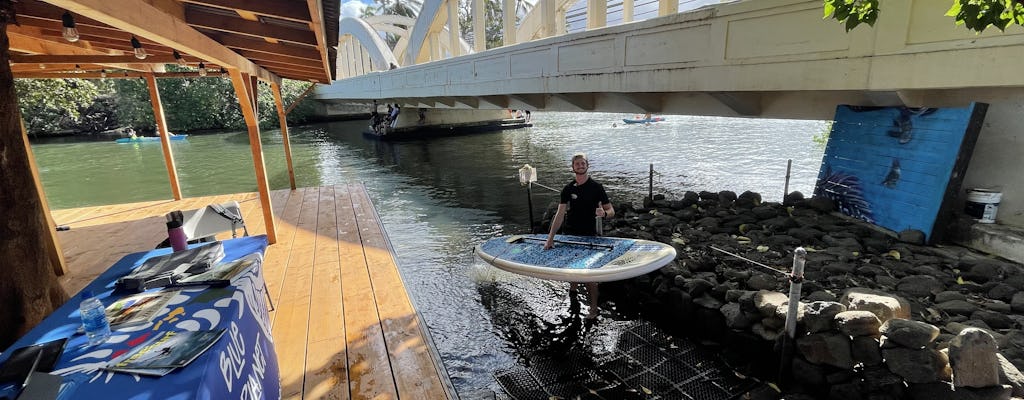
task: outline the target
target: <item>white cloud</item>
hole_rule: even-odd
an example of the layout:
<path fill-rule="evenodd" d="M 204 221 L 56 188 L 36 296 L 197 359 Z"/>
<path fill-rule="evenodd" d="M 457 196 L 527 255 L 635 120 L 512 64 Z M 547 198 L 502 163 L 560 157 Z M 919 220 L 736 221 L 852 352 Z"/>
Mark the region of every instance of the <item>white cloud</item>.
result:
<path fill-rule="evenodd" d="M 358 17 L 362 16 L 363 9 L 365 9 L 368 5 L 359 0 L 349 0 L 343 2 L 341 6 L 340 15 L 342 18 L 347 17 Z"/>

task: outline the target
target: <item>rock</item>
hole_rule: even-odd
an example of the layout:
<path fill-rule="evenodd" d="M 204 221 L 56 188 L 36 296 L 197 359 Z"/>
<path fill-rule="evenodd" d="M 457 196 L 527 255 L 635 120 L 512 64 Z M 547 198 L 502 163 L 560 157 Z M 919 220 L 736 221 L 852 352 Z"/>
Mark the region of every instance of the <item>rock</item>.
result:
<path fill-rule="evenodd" d="M 762 323 L 757 323 L 752 326 L 751 331 L 758 336 L 769 342 L 774 342 L 781 336 L 782 332 L 778 329 L 769 328 Z"/>
<path fill-rule="evenodd" d="M 723 302 L 706 293 L 699 297 L 693 297 L 693 304 L 700 306 L 707 309 L 715 310 L 719 310 L 724 304 Z"/>
<path fill-rule="evenodd" d="M 836 302 L 820 301 L 815 301 L 806 305 L 804 312 L 804 316 L 802 320 L 806 329 L 810 333 L 816 333 L 834 329 L 834 319 L 837 314 L 846 311 L 846 307 L 841 304 Z"/>
<path fill-rule="evenodd" d="M 1014 287 L 1004 283 L 997 283 L 994 287 L 990 289 L 988 293 L 988 297 L 992 299 L 999 300 L 1007 302 L 1011 302 L 1014 295 L 1019 291 Z"/>
<path fill-rule="evenodd" d="M 754 305 L 762 315 L 768 317 L 776 315 L 776 310 L 784 303 L 788 302 L 788 297 L 784 294 L 778 292 L 763 290 L 759 290 L 753 297 Z"/>
<path fill-rule="evenodd" d="M 985 310 L 979 310 L 972 313 L 970 317 L 973 320 L 980 320 L 993 329 L 1009 329 L 1014 327 L 1014 322 L 1012 318 L 1002 313 Z"/>
<path fill-rule="evenodd" d="M 833 211 L 836 209 L 834 201 L 825 197 L 817 196 L 805 201 L 799 204 L 817 211 L 821 213 L 828 213 Z"/>
<path fill-rule="evenodd" d="M 794 357 L 791 368 L 793 377 L 796 381 L 813 386 L 819 386 L 825 384 L 825 372 L 822 367 L 813 364 L 799 357 Z"/>
<path fill-rule="evenodd" d="M 1011 394 L 1016 397 L 1024 397 L 1024 374 L 1005 357 L 1002 354 L 996 353 L 999 360 L 1000 376 L 1000 384 L 1011 386 Z"/>
<path fill-rule="evenodd" d="M 851 350 L 851 342 L 849 337 L 835 332 L 826 332 L 824 333 L 817 333 L 797 338 L 796 343 L 797 350 L 810 363 L 822 365 L 829 365 L 844 369 L 851 369 L 853 365 Z"/>
<path fill-rule="evenodd" d="M 965 300 L 966 296 L 959 292 L 953 291 L 945 291 L 936 294 L 934 298 L 934 303 L 940 303 L 948 301 L 957 300 Z M 1024 297 L 1021 298 L 1024 300 Z"/>
<path fill-rule="evenodd" d="M 853 359 L 855 363 L 861 363 L 865 366 L 872 366 L 881 365 L 883 361 L 879 345 L 879 341 L 875 338 L 868 336 L 857 336 L 852 338 L 851 347 Z"/>
<path fill-rule="evenodd" d="M 840 299 L 839 302 L 845 305 L 849 311 L 854 311 L 858 310 L 869 311 L 875 314 L 882 323 L 893 318 L 899 318 L 910 319 L 910 306 L 908 302 L 900 297 L 883 292 L 865 288 L 855 287 L 846 290 Z"/>
<path fill-rule="evenodd" d="M 984 283 L 990 281 L 999 280 L 1003 275 L 1003 268 L 1002 263 L 995 261 L 983 260 L 971 266 L 961 273 L 963 279 L 972 281 L 978 283 Z"/>
<path fill-rule="evenodd" d="M 900 279 L 897 285 L 897 290 L 911 297 L 928 297 L 945 289 L 944 285 L 934 276 L 924 275 L 912 275 Z"/>
<path fill-rule="evenodd" d="M 812 302 L 817 301 L 835 302 L 837 299 L 835 295 L 829 292 L 821 290 L 816 290 L 807 295 L 807 300 Z M 845 306 L 844 309 L 845 312 Z"/>
<path fill-rule="evenodd" d="M 997 355 L 997 345 L 995 339 L 985 331 L 975 328 L 967 328 L 960 332 L 949 344 L 949 359 L 953 372 L 953 383 L 955 387 L 966 387 L 981 388 L 999 385 L 999 361 Z"/>
<path fill-rule="evenodd" d="M 793 206 L 799 203 L 804 201 L 804 196 L 800 191 L 795 191 L 789 193 L 784 196 L 783 205 L 786 206 Z"/>
<path fill-rule="evenodd" d="M 918 245 L 923 245 L 925 242 L 925 235 L 922 231 L 918 230 L 904 230 L 898 233 L 898 239 L 900 242 Z"/>
<path fill-rule="evenodd" d="M 775 276 L 762 273 L 754 273 L 746 282 L 747 287 L 752 290 L 774 290 L 778 285 L 778 280 Z"/>
<path fill-rule="evenodd" d="M 706 280 L 702 279 L 690 279 L 685 282 L 682 288 L 685 291 L 693 298 L 697 298 L 703 295 L 709 291 L 714 285 L 710 282 Z"/>
<path fill-rule="evenodd" d="M 949 314 L 956 315 L 969 315 L 978 310 L 978 307 L 963 300 L 952 300 L 934 305 L 936 308 Z"/>
<path fill-rule="evenodd" d="M 950 379 L 951 373 L 946 356 L 937 350 L 931 349 L 910 349 L 899 347 L 881 350 L 887 365 L 892 372 L 902 377 L 909 383 L 927 383 Z"/>
<path fill-rule="evenodd" d="M 869 311 L 847 311 L 838 313 L 835 317 L 835 323 L 838 330 L 843 333 L 849 336 L 865 336 L 876 337 L 880 336 L 879 331 L 881 323 L 876 315 Z"/>
<path fill-rule="evenodd" d="M 1011 309 L 1015 312 L 1020 313 L 1024 313 L 1024 292 L 1020 292 L 1013 295 L 1011 302 Z"/>
<path fill-rule="evenodd" d="M 901 346 L 913 349 L 923 348 L 933 341 L 939 335 L 939 329 L 931 324 L 905 319 L 893 319 L 884 323 L 880 329 L 880 333 L 885 336 L 885 340 L 893 342 Z"/>

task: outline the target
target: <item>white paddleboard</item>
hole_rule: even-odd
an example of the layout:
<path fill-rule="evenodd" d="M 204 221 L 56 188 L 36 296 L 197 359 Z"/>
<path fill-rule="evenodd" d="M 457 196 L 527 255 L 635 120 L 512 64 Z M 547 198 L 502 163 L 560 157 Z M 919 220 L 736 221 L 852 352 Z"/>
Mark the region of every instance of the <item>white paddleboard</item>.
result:
<path fill-rule="evenodd" d="M 671 246 L 663 243 L 638 239 L 560 235 L 555 235 L 555 248 L 544 250 L 547 234 L 503 236 L 494 238 L 476 246 L 475 253 L 486 262 L 505 271 L 543 279 L 576 282 L 607 282 L 632 278 L 659 269 L 676 258 L 676 250 Z"/>

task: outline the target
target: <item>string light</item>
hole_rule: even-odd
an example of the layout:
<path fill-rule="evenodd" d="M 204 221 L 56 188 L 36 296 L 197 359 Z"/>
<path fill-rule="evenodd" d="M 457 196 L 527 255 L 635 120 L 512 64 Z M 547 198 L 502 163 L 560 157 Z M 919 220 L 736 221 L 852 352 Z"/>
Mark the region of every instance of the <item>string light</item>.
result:
<path fill-rule="evenodd" d="M 200 77 L 206 77 L 207 75 L 207 71 L 204 63 L 202 62 L 201 61 L 198 67 L 199 68 L 198 72 Z"/>
<path fill-rule="evenodd" d="M 102 78 L 106 78 L 107 77 L 107 73 L 105 69 L 101 69 L 100 73 L 100 77 Z"/>
<path fill-rule="evenodd" d="M 73 15 L 69 12 L 65 11 L 62 16 L 62 35 L 67 41 L 72 42 L 76 42 L 79 40 L 80 36 L 75 23 Z"/>
<path fill-rule="evenodd" d="M 134 53 L 135 57 L 141 60 L 145 59 L 148 55 L 137 38 L 133 35 L 130 41 L 133 48 Z"/>
<path fill-rule="evenodd" d="M 222 67 L 220 69 L 220 74 L 223 76 L 227 76 L 228 74 L 226 70 Z"/>
<path fill-rule="evenodd" d="M 80 65 L 76 64 L 75 67 L 74 73 L 78 74 L 82 73 L 86 72 L 85 71 L 81 69 Z"/>
<path fill-rule="evenodd" d="M 188 65 L 187 64 L 187 63 L 180 54 L 180 53 L 175 50 L 173 50 L 173 56 L 177 64 L 184 66 Z"/>

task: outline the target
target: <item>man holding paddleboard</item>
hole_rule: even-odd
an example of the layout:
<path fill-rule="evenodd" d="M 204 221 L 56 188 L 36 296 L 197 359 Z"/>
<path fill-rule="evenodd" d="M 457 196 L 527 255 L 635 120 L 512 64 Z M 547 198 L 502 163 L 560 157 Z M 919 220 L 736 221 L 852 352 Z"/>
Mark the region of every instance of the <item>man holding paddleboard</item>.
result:
<path fill-rule="evenodd" d="M 613 218 L 615 211 L 603 186 L 588 176 L 589 162 L 584 154 L 578 153 L 572 157 L 571 163 L 574 179 L 567 184 L 561 192 L 559 205 L 556 213 L 551 222 L 551 227 L 544 248 L 549 249 L 555 246 L 555 235 L 564 223 L 563 234 L 585 236 L 598 236 L 604 233 L 598 231 L 602 218 Z M 587 283 L 587 287 L 590 307 L 587 318 L 592 319 L 598 316 L 598 283 Z M 571 291 L 575 290 L 576 283 L 572 283 Z"/>

